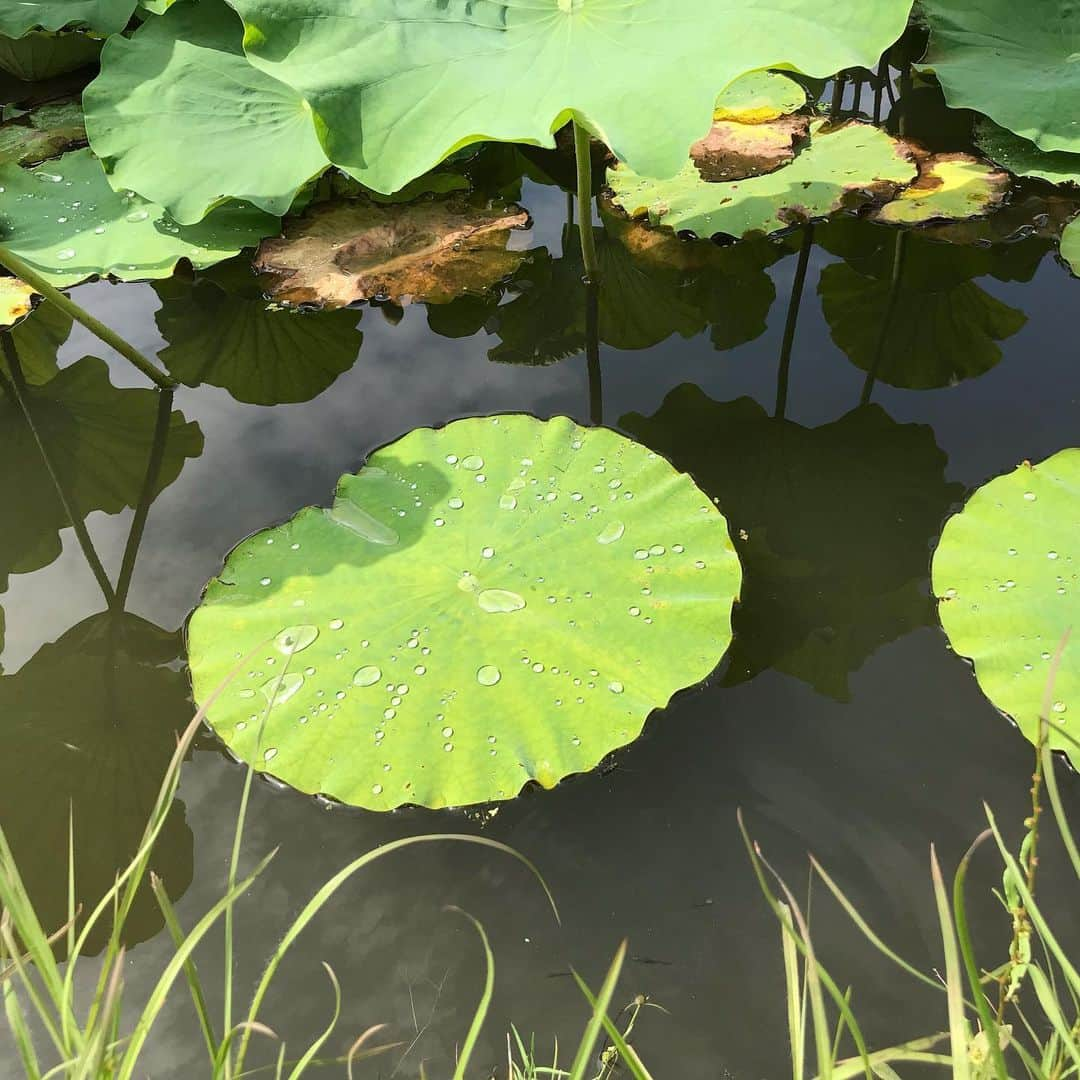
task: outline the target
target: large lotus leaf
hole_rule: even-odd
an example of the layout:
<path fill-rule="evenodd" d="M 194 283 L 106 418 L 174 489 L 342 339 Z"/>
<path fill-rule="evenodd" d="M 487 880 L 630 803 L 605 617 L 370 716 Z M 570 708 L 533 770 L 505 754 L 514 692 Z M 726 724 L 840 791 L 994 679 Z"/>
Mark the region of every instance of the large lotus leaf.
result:
<path fill-rule="evenodd" d="M 961 153 L 942 153 L 920 159 L 918 179 L 895 198 L 872 214 L 874 219 L 887 224 L 920 225 L 930 222 L 962 220 L 987 214 L 1003 202 L 1009 189 L 1010 179 L 1007 173 L 970 155 Z"/>
<path fill-rule="evenodd" d="M 193 224 L 226 198 L 242 198 L 276 216 L 284 215 L 300 188 L 329 165 L 314 133 L 309 106 L 296 91 L 249 64 L 242 52 L 243 25 L 222 0 L 177 4 L 163 17 L 148 20 L 132 37 L 113 37 L 103 51 L 101 73 L 85 92 L 86 120 L 92 148 L 107 163 L 114 186 L 130 188 L 167 209 L 179 223 Z"/>
<path fill-rule="evenodd" d="M 136 6 L 136 0 L 13 0 L 7 0 L 0 8 L 0 34 L 18 38 L 33 29 L 58 30 L 68 26 L 78 25 L 102 34 L 114 34 L 124 29 Z"/>
<path fill-rule="evenodd" d="M 181 638 L 129 614 L 95 615 L 40 649 L 18 672 L 0 677 L 0 759 L 6 764 L 0 791 L 0 819 L 39 918 L 50 932 L 67 922 L 69 810 L 73 822 L 76 901 L 87 915 L 136 853 L 177 739 L 194 715 L 179 661 Z M 181 803 L 173 804 L 149 863 L 176 900 L 193 880 L 193 841 Z M 161 909 L 144 886 L 124 927 L 123 941 L 130 946 L 149 939 L 162 929 Z M 110 928 L 108 917 L 90 939 L 90 949 L 100 948 Z"/>
<path fill-rule="evenodd" d="M 927 592 L 928 546 L 963 487 L 944 481 L 945 460 L 929 427 L 897 423 L 877 406 L 863 406 L 829 424 L 813 429 L 770 416 L 750 397 L 722 403 L 711 400 L 696 386 L 685 384 L 671 391 L 653 418 L 631 413 L 619 422 L 623 428 L 694 475 L 705 491 L 725 509 L 746 575 L 725 682 L 735 685 L 771 667 L 786 673 L 841 701 L 849 698 L 848 679 L 880 646 L 932 621 L 933 611 Z"/>
<path fill-rule="evenodd" d="M 189 652 L 196 701 L 204 702 L 244 653 L 260 648 L 253 665 L 209 711 L 209 722 L 236 755 L 301 790 L 384 811 L 409 802 L 435 808 L 513 798 L 530 780 L 550 788 L 566 776 L 591 769 L 611 751 L 637 738 L 649 713 L 713 670 L 730 642 L 730 614 L 742 575 L 721 514 L 691 481 L 653 453 L 607 429 L 583 429 L 563 417 L 548 421 L 515 415 L 458 421 L 441 430 L 418 429 L 375 454 L 358 474 L 342 477 L 333 509 L 306 508 L 285 524 L 250 537 L 235 549 L 189 622 Z"/>
<path fill-rule="evenodd" d="M 53 304 L 43 303 L 36 306 L 32 318 L 27 319 L 15 326 L 11 333 L 20 358 L 20 362 L 26 381 L 33 386 L 39 386 L 49 381 L 57 372 L 57 353 L 60 346 L 68 339 L 73 323 L 72 317 Z M 0 352 L 0 374 L 7 378 L 11 376 L 5 356 Z"/>
<path fill-rule="evenodd" d="M 1080 153 L 1071 153 L 1064 151 L 1042 151 L 1033 143 L 996 124 L 983 116 L 977 120 L 975 126 L 975 138 L 980 149 L 994 162 L 1018 176 L 1029 176 L 1039 178 L 1055 184 L 1080 184 Z"/>
<path fill-rule="evenodd" d="M 34 300 L 38 295 L 32 287 L 13 277 L 0 278 L 0 331 L 6 330 L 21 323 L 31 312 Z"/>
<path fill-rule="evenodd" d="M 747 73 L 729 84 L 717 100 L 714 110 L 714 119 L 718 121 L 733 121 L 745 124 L 760 124 L 775 120 L 804 107 L 807 102 L 806 92 L 801 85 L 785 76 L 777 73 L 759 70 Z"/>
<path fill-rule="evenodd" d="M 155 317 L 160 332 L 169 344 L 159 355 L 172 374 L 190 387 L 206 383 L 224 388 L 238 401 L 262 405 L 304 402 L 317 396 L 354 364 L 364 337 L 358 327 L 360 311 L 301 313 L 268 306 L 248 265 L 226 264 L 191 282 L 173 279 L 154 285 L 163 303 Z"/>
<path fill-rule="evenodd" d="M 86 141 L 86 135 L 81 107 L 77 101 L 71 100 L 40 105 L 23 116 L 0 125 L 0 163 L 30 164 L 43 161 Z"/>
<path fill-rule="evenodd" d="M 1075 276 L 1080 277 L 1080 219 L 1076 219 L 1067 225 L 1061 237 L 1060 250 L 1062 256 Z"/>
<path fill-rule="evenodd" d="M 624 164 L 608 172 L 615 203 L 632 217 L 648 217 L 650 222 L 703 238 L 721 237 L 740 238 L 753 233 L 773 233 L 806 221 L 827 217 L 864 194 L 889 193 L 914 179 L 917 170 L 904 145 L 870 125 L 854 122 L 830 129 L 823 120 L 811 125 L 811 143 L 787 166 L 765 175 L 732 182 L 706 182 L 691 160 L 674 179 L 663 180 L 637 174 Z"/>
<path fill-rule="evenodd" d="M 924 62 L 938 76 L 950 107 L 975 109 L 1044 150 L 1080 151 L 1080 132 L 1074 118 L 1080 106 L 1080 74 L 1075 61 L 1080 52 L 1080 13 L 1073 0 L 1036 0 L 1020 6 L 1009 0 L 923 0 L 922 6 L 931 28 L 930 47 Z"/>
<path fill-rule="evenodd" d="M 1025 314 L 997 299 L 970 280 L 957 280 L 957 269 L 953 263 L 954 248 L 910 238 L 899 280 L 894 284 L 888 276 L 867 276 L 848 264 L 836 263 L 823 268 L 818 288 L 824 313 L 834 341 L 855 365 L 889 385 L 912 389 L 926 389 L 946 386 L 986 373 L 1003 358 L 998 343 L 1016 334 L 1028 322 Z"/>
<path fill-rule="evenodd" d="M 0 36 L 0 68 L 19 79 L 30 82 L 52 78 L 84 67 L 97 59 L 102 47 L 101 40 L 82 33 L 56 33 L 33 31 L 18 39 Z"/>
<path fill-rule="evenodd" d="M 104 273 L 125 281 L 168 277 L 182 258 L 198 267 L 208 266 L 238 253 L 278 228 L 277 220 L 249 206 L 233 204 L 220 207 L 197 226 L 179 226 L 162 208 L 131 193 L 119 193 L 110 187 L 101 165 L 88 148 L 67 154 L 30 171 L 11 164 L 0 167 L 0 226 L 5 244 L 56 285 L 69 286 Z"/>
<path fill-rule="evenodd" d="M 75 511 L 83 518 L 94 510 L 114 513 L 137 504 L 144 483 L 157 415 L 157 391 L 146 389 L 119 389 L 111 386 L 105 362 L 88 356 L 61 371 L 40 387 L 29 387 L 28 398 L 34 422 Z M 59 531 L 70 525 L 35 441 L 5 381 L 0 383 L 0 496 L 2 504 L 19 510 L 6 515 L 0 534 L 0 586 L 5 586 L 8 574 L 36 570 L 57 558 L 61 549 Z M 177 478 L 186 460 L 200 455 L 204 441 L 197 425 L 174 411 L 154 496 Z M 47 306 L 15 333 L 34 325 Z"/>
<path fill-rule="evenodd" d="M 1073 632 L 1055 677 L 1048 712 L 1050 746 L 1067 752 L 1075 764 L 1080 764 L 1076 729 L 1080 706 L 1080 650 L 1075 633 L 1080 621 L 1080 550 L 1080 450 L 1069 448 L 1035 466 L 1027 462 L 978 489 L 961 512 L 948 521 L 933 561 L 933 585 L 943 626 L 956 653 L 974 660 L 976 678 L 987 697 L 1001 710 L 1013 718 L 1027 738 L 1036 741 L 1053 658 L 1066 633 Z"/>
<path fill-rule="evenodd" d="M 525 253 L 508 249 L 511 231 L 527 228 L 530 215 L 517 205 L 474 206 L 460 195 L 421 199 L 410 203 L 381 205 L 366 197 L 319 204 L 300 217 L 286 221 L 283 236 L 262 241 L 254 261 L 255 269 L 269 276 L 269 293 L 278 302 L 336 308 L 363 300 L 381 298 L 406 303 L 416 300 L 442 304 L 461 294 L 482 291 L 510 275 L 519 267 Z"/>
<path fill-rule="evenodd" d="M 301 6 L 290 0 L 231 0 L 246 22 L 245 49 L 254 63 L 295 88 L 311 103 L 316 125 L 330 159 L 376 190 L 394 191 L 464 145 L 483 139 L 553 146 L 553 132 L 575 117 L 642 175 L 671 176 L 684 164 L 688 147 L 708 129 L 718 93 L 745 71 L 771 66 L 792 67 L 823 77 L 845 67 L 872 64 L 905 27 L 911 0 L 837 0 L 825 7 L 807 0 L 770 0 L 751 4 L 729 0 L 688 6 L 686 0 L 538 0 L 530 4 L 501 0 L 314 0 Z"/>

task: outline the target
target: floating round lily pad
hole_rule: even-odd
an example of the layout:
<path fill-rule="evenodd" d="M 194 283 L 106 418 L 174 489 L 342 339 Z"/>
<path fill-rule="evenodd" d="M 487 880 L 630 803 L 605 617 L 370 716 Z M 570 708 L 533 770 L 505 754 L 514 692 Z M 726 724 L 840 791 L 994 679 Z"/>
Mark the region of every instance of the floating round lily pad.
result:
<path fill-rule="evenodd" d="M 891 201 L 871 215 L 878 221 L 891 224 L 918 225 L 933 221 L 960 220 L 986 215 L 1004 200 L 1011 182 L 1007 172 L 962 152 L 920 156 L 918 179 Z"/>
<path fill-rule="evenodd" d="M 810 144 L 789 165 L 768 174 L 734 182 L 706 182 L 691 160 L 674 179 L 660 180 L 640 176 L 624 165 L 608 171 L 608 181 L 614 193 L 614 202 L 632 217 L 647 217 L 653 223 L 692 233 L 701 238 L 724 236 L 738 239 L 752 233 L 773 233 L 810 220 L 824 218 L 862 197 L 892 195 L 896 188 L 913 180 L 917 171 L 905 145 L 870 125 L 854 122 L 831 128 L 823 120 L 810 125 Z"/>
<path fill-rule="evenodd" d="M 807 96 L 802 86 L 786 76 L 763 70 L 758 70 L 746 74 L 733 81 L 718 97 L 713 118 L 718 121 L 733 121 L 744 124 L 759 124 L 772 121 L 803 108 L 806 104 Z"/>
<path fill-rule="evenodd" d="M 1072 272 L 1074 276 L 1080 277 L 1080 219 L 1075 219 L 1064 228 L 1060 243 L 1060 253 Z"/>
<path fill-rule="evenodd" d="M 12 277 L 2 277 L 0 281 L 0 330 L 8 329 L 20 323 L 32 310 L 34 297 L 38 295 L 33 288 L 20 280 Z"/>
<path fill-rule="evenodd" d="M 546 421 L 513 415 L 457 421 L 442 430 L 418 429 L 373 455 L 361 472 L 341 478 L 333 509 L 310 508 L 238 545 L 190 620 L 189 651 L 195 699 L 202 703 L 252 648 L 255 656 L 209 711 L 209 722 L 235 755 L 298 789 L 381 811 L 407 803 L 438 807 L 511 799 L 531 780 L 551 788 L 566 776 L 592 769 L 611 751 L 637 738 L 649 713 L 712 672 L 731 640 L 730 618 L 742 575 L 723 517 L 706 495 L 661 457 L 607 429 L 583 429 L 564 417 Z"/>
<path fill-rule="evenodd" d="M 1072 740 L 1080 738 L 1080 549 L 1080 449 L 1068 449 L 1035 466 L 1026 462 L 1011 473 L 994 479 L 976 491 L 962 512 L 948 520 L 933 562 L 932 579 L 942 624 L 956 653 L 973 660 L 976 678 L 987 697 L 1017 723 L 1024 735 L 1035 742 L 1051 672 L 1051 662 L 1068 630 L 1073 633 L 1054 678 L 1045 719 L 1050 723 L 1050 745 L 1069 754 L 1075 764 L 1080 765 L 1080 753 Z"/>

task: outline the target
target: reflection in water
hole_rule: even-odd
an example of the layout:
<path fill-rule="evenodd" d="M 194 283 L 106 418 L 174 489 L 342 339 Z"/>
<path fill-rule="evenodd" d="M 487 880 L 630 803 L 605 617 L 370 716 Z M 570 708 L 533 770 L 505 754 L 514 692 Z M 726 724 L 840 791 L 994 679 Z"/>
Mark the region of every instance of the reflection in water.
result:
<path fill-rule="evenodd" d="M 653 418 L 632 414 L 620 420 L 626 430 L 688 472 L 713 497 L 728 520 L 746 575 L 726 681 L 735 685 L 770 667 L 792 674 L 839 701 L 849 698 L 848 677 L 881 645 L 934 620 L 933 607 L 928 594 L 929 547 L 947 513 L 963 494 L 962 486 L 944 481 L 945 458 L 928 427 L 898 424 L 877 406 L 861 407 L 830 424 L 811 429 L 771 416 L 751 398 L 719 403 L 687 383 L 671 392 Z"/>

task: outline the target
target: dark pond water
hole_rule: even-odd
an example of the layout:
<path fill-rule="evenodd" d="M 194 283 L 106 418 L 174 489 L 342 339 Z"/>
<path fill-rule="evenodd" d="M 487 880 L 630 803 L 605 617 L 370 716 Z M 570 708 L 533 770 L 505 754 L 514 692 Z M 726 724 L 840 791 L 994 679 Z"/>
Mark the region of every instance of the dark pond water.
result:
<path fill-rule="evenodd" d="M 191 713 L 179 630 L 224 556 L 242 538 L 304 506 L 327 503 L 336 480 L 375 448 L 420 425 L 516 410 L 604 421 L 666 455 L 719 501 L 734 530 L 747 572 L 735 646 L 706 685 L 682 693 L 609 768 L 547 790 L 528 791 L 484 824 L 474 814 L 332 810 L 290 791 L 256 784 L 246 852 L 281 851 L 262 880 L 238 909 L 240 988 L 258 975 L 271 944 L 315 888 L 359 852 L 396 837 L 443 830 L 476 832 L 513 845 L 541 869 L 562 907 L 559 928 L 527 873 L 504 856 L 458 847 L 433 846 L 384 862 L 354 880 L 306 933 L 282 972 L 263 1017 L 296 1046 L 323 1026 L 332 1002 L 318 961 L 330 960 L 341 978 L 345 1000 L 339 1052 L 359 1030 L 382 1021 L 409 1047 L 359 1075 L 447 1076 L 483 982 L 474 934 L 446 905 L 471 911 L 490 933 L 497 958 L 497 1005 L 487 1026 L 475 1076 L 505 1059 L 504 1034 L 511 1020 L 546 1044 L 574 1042 L 585 1018 L 569 975 L 571 962 L 596 984 L 623 936 L 631 940 L 619 1004 L 640 992 L 668 1011 L 652 1011 L 639 1024 L 639 1049 L 658 1077 L 747 1079 L 788 1074 L 779 935 L 756 887 L 736 827 L 736 809 L 800 893 L 813 851 L 850 892 L 883 937 L 929 970 L 941 961 L 927 868 L 932 840 L 949 865 L 984 826 L 982 801 L 990 801 L 1015 838 L 1025 814 L 1032 749 L 983 697 L 937 626 L 927 583 L 930 556 L 945 517 L 995 474 L 1075 444 L 1080 430 L 1080 380 L 1069 312 L 1080 293 L 1044 239 L 1003 247 L 948 246 L 911 236 L 901 295 L 884 339 L 881 333 L 896 234 L 861 222 L 818 226 L 808 251 L 806 286 L 787 362 L 782 357 L 801 233 L 751 254 L 718 251 L 713 276 L 654 272 L 624 260 L 601 303 L 602 391 L 584 353 L 573 251 L 562 253 L 566 199 L 558 188 L 526 180 L 521 199 L 535 217 L 533 277 L 486 305 L 478 300 L 295 319 L 290 340 L 245 358 L 228 335 L 258 317 L 227 274 L 155 287 L 90 284 L 76 298 L 148 354 L 167 347 L 177 370 L 199 387 L 180 389 L 174 404 L 194 430 L 176 427 L 164 454 L 173 482 L 152 501 L 118 643 L 100 617 L 104 602 L 88 563 L 69 528 L 56 537 L 55 505 L 25 438 L 0 463 L 11 572 L 1 602 L 0 816 L 45 911 L 62 905 L 67 800 L 75 800 L 80 880 L 103 889 L 127 856 L 171 749 L 172 731 Z M 154 404 L 132 405 L 137 373 L 77 327 L 59 349 L 60 362 L 97 386 L 78 437 L 61 436 L 78 504 L 107 505 L 112 483 L 145 470 Z M 243 773 L 206 735 L 184 771 L 181 798 L 155 858 L 182 918 L 189 925 L 221 894 Z M 942 999 L 901 980 L 820 895 L 813 906 L 818 951 L 845 985 L 874 1041 L 899 1040 L 943 1027 Z M 160 1019 L 145 1073 L 195 1077 L 205 1070 L 191 1003 L 180 992 Z M 137 1000 L 171 952 L 160 922 L 147 907 L 132 924 L 128 995 Z M 985 857 L 972 890 L 988 965 L 1002 959 L 1009 933 L 989 893 L 998 869 Z M 89 514 L 90 537 L 114 581 L 121 570 L 132 512 Z M 218 945 L 199 959 L 207 984 L 220 985 Z M 1045 895 L 1054 897 L 1053 842 L 1047 845 Z M 1062 773 L 1070 805 L 1080 811 L 1080 783 Z M 243 404 L 239 399 L 310 398 L 293 404 Z M 826 311 L 861 368 L 835 342 Z"/>

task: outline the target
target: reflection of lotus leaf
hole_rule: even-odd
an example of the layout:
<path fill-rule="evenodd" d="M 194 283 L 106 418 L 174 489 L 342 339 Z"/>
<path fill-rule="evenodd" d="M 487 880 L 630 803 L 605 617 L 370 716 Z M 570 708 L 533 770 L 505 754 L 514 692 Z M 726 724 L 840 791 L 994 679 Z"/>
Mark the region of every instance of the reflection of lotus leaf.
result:
<path fill-rule="evenodd" d="M 311 104 L 314 123 L 331 160 L 377 191 L 393 191 L 462 146 L 483 139 L 553 146 L 553 133 L 574 115 L 618 156 L 644 175 L 670 176 L 680 168 L 689 146 L 707 130 L 719 90 L 749 70 L 780 64 L 822 77 L 849 66 L 872 65 L 904 28 L 911 0 L 835 0 L 826 6 L 811 0 L 784 0 L 782 16 L 774 3 L 701 3 L 688 6 L 686 0 L 538 0 L 526 4 L 432 0 L 312 0 L 300 6 L 287 0 L 232 0 L 246 24 L 245 47 L 252 63 L 292 86 Z"/>
<path fill-rule="evenodd" d="M 694 476 L 708 494 L 716 498 L 731 526 L 746 575 L 726 681 L 737 684 L 771 667 L 804 680 L 820 692 L 844 701 L 849 697 L 848 679 L 880 646 L 932 621 L 932 608 L 926 589 L 929 543 L 962 488 L 944 481 L 945 459 L 928 427 L 897 424 L 877 406 L 865 406 L 815 430 L 771 417 L 749 397 L 719 404 L 688 383 L 672 391 L 653 418 L 632 414 L 620 421 L 623 427 Z"/>
<path fill-rule="evenodd" d="M 917 225 L 944 220 L 955 221 L 984 215 L 995 209 L 1004 200 L 1010 185 L 1009 174 L 967 154 L 957 153 L 942 153 L 919 158 L 919 178 L 890 202 L 873 213 L 873 219 L 890 224 Z"/>
<path fill-rule="evenodd" d="M 81 106 L 75 101 L 42 104 L 24 116 L 0 125 L 0 165 L 10 162 L 29 164 L 42 161 L 61 153 L 86 139 Z"/>
<path fill-rule="evenodd" d="M 216 268 L 193 283 L 174 278 L 154 286 L 163 303 L 155 318 L 161 334 L 170 344 L 159 356 L 173 375 L 191 387 L 205 383 L 222 387 L 239 401 L 263 405 L 309 401 L 318 395 L 354 364 L 362 342 L 359 311 L 302 314 L 268 306 L 247 263 L 233 263 Z"/>
<path fill-rule="evenodd" d="M 515 205 L 477 208 L 459 195 L 423 199 L 407 204 L 378 204 L 366 198 L 317 205 L 301 217 L 286 222 L 283 237 L 263 240 L 255 259 L 256 269 L 269 275 L 271 296 L 279 302 L 337 308 L 362 300 L 378 298 L 400 302 L 421 301 L 445 303 L 462 294 L 483 291 L 516 271 L 525 254 L 506 248 L 512 230 L 524 229 L 530 223 L 528 213 Z"/>
<path fill-rule="evenodd" d="M 736 182 L 707 182 L 691 160 L 674 179 L 660 180 L 637 174 L 624 165 L 609 171 L 608 178 L 614 193 L 614 202 L 632 217 L 648 217 L 650 222 L 705 239 L 718 236 L 740 238 L 753 233 L 770 233 L 790 228 L 797 223 L 827 217 L 861 196 L 888 193 L 915 178 L 916 169 L 903 144 L 870 125 L 853 122 L 830 130 L 824 120 L 811 125 L 811 143 L 790 164 L 771 173 Z"/>
<path fill-rule="evenodd" d="M 77 25 L 102 34 L 117 33 L 124 29 L 136 6 L 136 0 L 20 0 L 16 3 L 6 3 L 0 6 L 0 33 L 17 39 L 37 26 L 49 30 L 58 30 L 67 26 Z"/>
<path fill-rule="evenodd" d="M 135 195 L 117 193 L 110 187 L 102 167 L 89 149 L 70 152 L 31 171 L 12 164 L 0 167 L 0 184 L 6 191 L 0 210 L 0 224 L 4 231 L 4 243 L 56 286 L 71 285 L 105 273 L 124 281 L 169 277 L 180 259 L 187 259 L 196 267 L 206 267 L 231 256 L 278 227 L 275 219 L 255 209 L 234 204 L 220 207 L 197 226 L 177 226 L 160 207 Z"/>
<path fill-rule="evenodd" d="M 27 392 L 34 422 L 76 510 L 83 517 L 95 510 L 114 513 L 137 503 L 144 482 L 157 414 L 157 394 L 150 389 L 119 389 L 111 386 L 105 362 L 88 356 L 55 375 L 50 381 Z M 6 586 L 7 575 L 35 570 L 53 561 L 61 551 L 59 532 L 69 524 L 32 435 L 8 389 L 0 384 L 0 459 L 5 463 L 0 475 L 0 504 L 19 508 L 19 513 L 5 515 L 4 529 L 0 529 L 0 585 Z M 180 412 L 174 412 L 155 494 L 176 480 L 186 459 L 200 455 L 203 437 L 196 424 L 186 422 Z M 40 311 L 26 325 L 36 322 Z"/>
<path fill-rule="evenodd" d="M 1074 117 L 1080 109 L 1080 67 L 1075 61 L 1080 51 L 1080 14 L 1073 0 L 1035 0 L 1021 5 L 1009 0 L 923 0 L 922 6 L 931 28 L 930 48 L 923 62 L 937 74 L 950 107 L 975 109 L 1044 150 L 1080 151 L 1080 135 Z"/>
<path fill-rule="evenodd" d="M 297 92 L 248 64 L 241 48 L 242 24 L 222 0 L 200 0 L 199 4 L 179 3 L 162 17 L 146 21 L 131 37 L 115 36 L 102 53 L 102 72 L 85 92 L 88 129 L 94 151 L 109 164 L 114 185 L 130 187 L 169 210 L 180 223 L 195 223 L 226 196 L 244 199 L 277 216 L 285 213 L 299 189 L 329 164 L 312 129 L 310 111 Z M 227 109 L 228 123 L 222 123 L 222 108 Z"/>
<path fill-rule="evenodd" d="M 437 808 L 513 798 L 529 780 L 550 788 L 568 775 L 589 770 L 613 750 L 637 738 L 650 711 L 712 671 L 730 642 L 730 611 L 742 576 L 723 518 L 692 482 L 650 451 L 606 429 L 583 429 L 563 417 L 546 422 L 516 415 L 458 421 L 441 430 L 418 429 L 373 456 L 359 474 L 342 477 L 333 510 L 307 508 L 284 525 L 256 534 L 236 548 L 190 621 L 189 648 L 196 701 L 204 701 L 245 651 L 265 643 L 252 665 L 210 710 L 210 723 L 238 757 L 300 789 L 383 811 L 409 802 Z"/>
<path fill-rule="evenodd" d="M 184 677 L 175 666 L 181 651 L 180 639 L 130 614 L 102 614 L 88 619 L 43 648 L 16 673 L 0 677 L 0 756 L 6 765 L 0 791 L 0 819 L 39 918 L 49 931 L 66 922 L 69 806 L 74 824 L 76 900 L 87 914 L 134 855 L 180 733 L 193 716 Z M 178 898 L 192 881 L 193 845 L 181 803 L 175 803 L 149 864 L 163 879 L 170 897 Z M 159 907 L 146 889 L 141 891 L 125 928 L 126 945 L 150 939 L 163 927 Z M 100 947 L 109 928 L 107 917 L 91 937 L 91 949 Z"/>
<path fill-rule="evenodd" d="M 1080 450 L 1070 448 L 1037 465 L 1026 463 L 977 490 L 964 509 L 947 523 L 933 561 L 933 584 L 942 624 L 956 653 L 972 659 L 980 687 L 997 707 L 1012 717 L 1029 740 L 1036 741 L 1053 658 L 1067 631 L 1073 631 L 1049 693 L 1050 746 L 1064 751 L 1080 765 L 1077 744 L 1080 709 L 1080 643 L 1075 639 L 1080 620 Z"/>
<path fill-rule="evenodd" d="M 44 303 L 37 305 L 32 318 L 24 319 L 11 330 L 12 339 L 16 346 L 25 378 L 29 384 L 36 386 L 43 385 L 57 374 L 57 351 L 69 336 L 73 322 L 72 317 L 53 304 Z M 0 374 L 6 378 L 10 377 L 6 358 L 0 351 Z"/>

